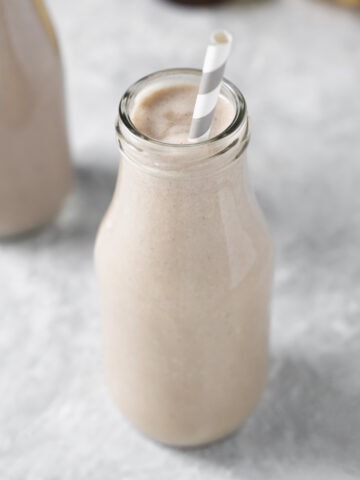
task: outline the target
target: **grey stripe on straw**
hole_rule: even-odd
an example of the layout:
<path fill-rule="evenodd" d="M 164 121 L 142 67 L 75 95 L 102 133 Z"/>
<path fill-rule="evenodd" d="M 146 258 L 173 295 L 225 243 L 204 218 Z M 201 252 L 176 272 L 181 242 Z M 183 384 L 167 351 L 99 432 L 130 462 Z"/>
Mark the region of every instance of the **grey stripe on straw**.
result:
<path fill-rule="evenodd" d="M 212 91 L 220 84 L 223 77 L 224 72 L 226 64 L 225 61 L 222 65 L 215 70 L 203 73 L 202 76 L 200 85 L 198 94 L 206 94 Z"/>
<path fill-rule="evenodd" d="M 190 133 L 189 137 L 192 139 L 201 137 L 203 135 L 210 129 L 214 112 L 215 108 L 206 115 L 202 117 L 198 118 L 193 118 L 191 125 Z"/>

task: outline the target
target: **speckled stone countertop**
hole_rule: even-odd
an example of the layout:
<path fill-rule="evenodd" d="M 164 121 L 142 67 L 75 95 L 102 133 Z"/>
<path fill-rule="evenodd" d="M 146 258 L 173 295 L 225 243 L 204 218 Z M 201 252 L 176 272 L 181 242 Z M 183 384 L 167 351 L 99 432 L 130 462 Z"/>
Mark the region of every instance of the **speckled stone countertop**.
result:
<path fill-rule="evenodd" d="M 69 121 L 76 180 L 75 188 L 58 220 L 39 233 L 17 241 L 0 244 L 0 480 L 196 480 L 200 479 L 337 480 L 360 479 L 360 96 L 360 13 L 335 7 L 325 1 L 295 0 L 232 1 L 217 8 L 185 8 L 159 0 L 86 0 L 48 0 L 48 4 L 58 27 L 67 79 Z M 229 28 L 236 38 L 226 76 L 239 85 L 247 98 L 252 121 L 252 140 L 248 153 L 253 184 L 272 230 L 277 253 L 271 336 L 271 363 L 268 387 L 256 412 L 237 434 L 222 442 L 206 448 L 186 451 L 162 447 L 142 437 L 119 415 L 109 399 L 103 381 L 98 297 L 91 255 L 97 227 L 111 196 L 116 176 L 118 156 L 113 127 L 117 104 L 123 90 L 138 78 L 154 70 L 176 66 L 200 66 L 209 32 L 218 27 Z"/>

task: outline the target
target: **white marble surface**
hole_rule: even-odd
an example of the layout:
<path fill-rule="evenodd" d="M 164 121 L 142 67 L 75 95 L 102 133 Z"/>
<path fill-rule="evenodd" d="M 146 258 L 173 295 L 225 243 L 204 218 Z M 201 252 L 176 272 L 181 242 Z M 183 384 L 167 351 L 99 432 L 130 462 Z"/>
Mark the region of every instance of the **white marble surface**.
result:
<path fill-rule="evenodd" d="M 0 246 L 0 480 L 195 480 L 202 479 L 335 480 L 360 479 L 360 193 L 360 15 L 325 3 L 306 0 L 260 0 L 246 4 L 235 0 L 216 9 L 178 7 L 160 0 L 48 0 L 59 30 L 66 68 L 73 157 L 77 178 L 76 189 L 56 222 L 34 236 Z M 235 34 L 235 46 L 226 74 L 245 92 L 252 118 L 253 135 L 249 153 L 252 180 L 274 235 L 277 257 L 271 337 L 272 356 L 268 387 L 257 411 L 236 435 L 211 447 L 189 451 L 168 449 L 148 441 L 130 427 L 114 409 L 103 384 L 98 300 L 92 262 L 92 250 L 96 228 L 113 191 L 118 157 L 114 139 L 113 124 L 118 100 L 126 86 L 150 71 L 173 66 L 200 66 L 207 37 L 211 29 L 224 26 Z"/>

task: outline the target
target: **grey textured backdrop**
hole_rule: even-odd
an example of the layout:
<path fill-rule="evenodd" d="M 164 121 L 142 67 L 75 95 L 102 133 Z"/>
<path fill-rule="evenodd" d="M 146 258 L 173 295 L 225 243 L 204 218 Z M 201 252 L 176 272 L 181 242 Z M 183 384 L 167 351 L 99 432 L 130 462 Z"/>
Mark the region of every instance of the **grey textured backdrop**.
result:
<path fill-rule="evenodd" d="M 360 265 L 359 253 L 360 225 L 360 13 L 334 7 L 325 1 L 295 0 L 232 1 L 215 9 L 178 7 L 160 0 L 87 0 L 48 0 L 61 40 L 67 79 L 72 151 L 78 182 L 59 219 L 36 235 L 0 247 L 0 480 L 128 480 L 206 479 L 343 480 L 360 478 Z M 255 414 L 235 436 L 208 448 L 186 451 L 163 448 L 145 439 L 128 425 L 112 406 L 103 384 L 97 291 L 92 262 L 92 251 L 96 228 L 110 199 L 116 175 L 118 157 L 113 128 L 117 103 L 123 90 L 139 77 L 154 70 L 175 66 L 201 66 L 207 38 L 212 29 L 224 26 L 233 32 L 236 41 L 226 74 L 245 92 L 253 122 L 249 160 L 253 183 L 272 230 L 277 254 L 271 337 L 271 366 L 267 390 Z"/>

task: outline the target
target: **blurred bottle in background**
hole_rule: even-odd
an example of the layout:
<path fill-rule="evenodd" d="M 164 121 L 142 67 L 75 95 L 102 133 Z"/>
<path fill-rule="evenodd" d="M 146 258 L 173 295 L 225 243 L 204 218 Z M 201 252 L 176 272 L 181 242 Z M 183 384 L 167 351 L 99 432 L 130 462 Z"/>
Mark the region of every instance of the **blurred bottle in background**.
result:
<path fill-rule="evenodd" d="M 360 0 L 337 0 L 337 3 L 339 3 L 346 6 L 353 7 L 359 7 L 360 5 Z"/>
<path fill-rule="evenodd" d="M 42 0 L 0 0 L 0 236 L 10 236 L 19 234 L 39 227 L 51 219 L 58 211 L 71 185 L 72 177 L 66 134 L 62 69 L 56 35 Z"/>

